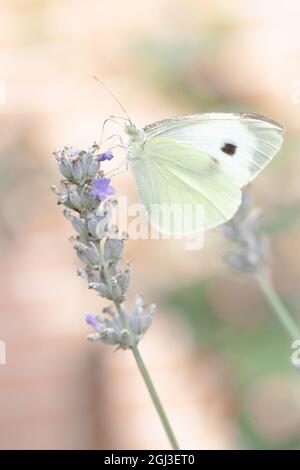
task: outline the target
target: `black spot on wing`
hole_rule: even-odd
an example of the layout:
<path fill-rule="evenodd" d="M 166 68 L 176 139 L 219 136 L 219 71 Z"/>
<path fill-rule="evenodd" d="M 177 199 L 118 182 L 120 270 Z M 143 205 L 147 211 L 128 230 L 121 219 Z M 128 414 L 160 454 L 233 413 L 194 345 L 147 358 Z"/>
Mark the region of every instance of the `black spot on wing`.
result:
<path fill-rule="evenodd" d="M 221 149 L 224 153 L 229 155 L 232 156 L 235 154 L 237 147 L 236 145 L 229 143 L 225 143 L 223 147 Z"/>

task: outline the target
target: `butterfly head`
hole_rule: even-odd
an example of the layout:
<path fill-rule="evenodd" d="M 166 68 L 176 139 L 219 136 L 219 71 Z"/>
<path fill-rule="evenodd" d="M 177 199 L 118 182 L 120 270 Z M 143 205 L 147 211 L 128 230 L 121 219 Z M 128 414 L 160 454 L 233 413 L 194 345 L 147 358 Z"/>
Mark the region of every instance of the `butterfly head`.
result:
<path fill-rule="evenodd" d="M 138 129 L 131 121 L 129 124 L 126 124 L 125 129 L 126 133 L 130 136 L 132 140 L 138 140 L 144 137 L 144 132 L 142 129 Z"/>

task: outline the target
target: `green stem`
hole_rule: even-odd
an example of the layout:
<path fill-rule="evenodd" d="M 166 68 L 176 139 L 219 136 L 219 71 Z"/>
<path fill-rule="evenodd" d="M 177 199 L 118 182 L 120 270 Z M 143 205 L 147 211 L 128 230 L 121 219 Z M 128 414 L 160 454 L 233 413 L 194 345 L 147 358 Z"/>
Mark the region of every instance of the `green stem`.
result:
<path fill-rule="evenodd" d="M 138 367 L 140 371 L 145 383 L 154 405 L 160 418 L 162 424 L 170 442 L 174 450 L 179 450 L 179 446 L 176 439 L 168 419 L 162 405 L 158 395 L 156 391 L 150 376 L 147 370 L 137 346 L 133 346 L 132 351 L 134 356 Z"/>
<path fill-rule="evenodd" d="M 170 424 L 166 414 L 160 400 L 147 369 L 142 358 L 137 346 L 133 346 L 131 349 L 142 377 L 147 388 L 153 403 L 155 407 L 167 436 L 174 450 L 178 450 L 180 449 Z M 99 242 L 98 250 L 101 263 L 100 269 L 102 266 L 105 279 L 109 290 L 111 291 L 112 285 L 111 277 L 106 265 L 105 259 L 103 255 L 101 246 L 101 242 Z M 121 319 L 123 325 L 126 330 L 130 333 L 130 325 L 129 325 L 125 314 L 119 302 L 113 301 L 116 308 Z"/>
<path fill-rule="evenodd" d="M 256 277 L 262 291 L 272 308 L 272 309 L 285 329 L 292 339 L 300 339 L 300 330 L 298 326 L 278 295 L 269 279 L 264 273 Z"/>

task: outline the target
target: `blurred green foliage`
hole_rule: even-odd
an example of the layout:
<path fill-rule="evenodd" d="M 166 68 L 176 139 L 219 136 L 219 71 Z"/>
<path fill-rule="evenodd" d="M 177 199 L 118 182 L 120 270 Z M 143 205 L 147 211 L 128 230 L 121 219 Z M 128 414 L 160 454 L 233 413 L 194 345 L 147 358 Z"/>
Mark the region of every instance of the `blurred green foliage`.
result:
<path fill-rule="evenodd" d="M 263 300 L 254 305 L 256 315 L 260 316 L 262 321 L 254 326 L 241 327 L 231 322 L 226 322 L 223 318 L 222 314 L 216 307 L 213 299 L 216 295 L 216 279 L 205 279 L 187 287 L 170 292 L 164 300 L 166 304 L 181 315 L 192 333 L 196 342 L 222 354 L 234 378 L 234 392 L 236 396 L 237 408 L 236 420 L 239 425 L 240 445 L 249 448 L 262 449 L 289 448 L 300 444 L 300 434 L 289 442 L 284 441 L 275 444 L 270 442 L 255 429 L 242 404 L 244 395 L 250 386 L 261 379 L 265 380 L 279 374 L 290 377 L 292 381 L 295 377 L 295 370 L 290 362 L 291 351 L 291 342 Z M 244 303 L 243 316 L 252 315 L 254 307 Z M 217 283 L 222 283 L 221 277 Z M 237 310 L 235 316 L 240 315 Z M 238 291 L 235 295 L 240 295 Z"/>
<path fill-rule="evenodd" d="M 270 235 L 277 233 L 284 232 L 292 230 L 296 227 L 299 222 L 300 208 L 298 205 L 290 205 L 292 206 L 279 207 L 276 209 L 276 213 L 272 217 L 268 217 L 264 224 L 263 223 L 263 228 L 264 232 Z"/>
<path fill-rule="evenodd" d="M 172 101 L 183 105 L 193 111 L 220 111 L 220 107 L 224 111 L 244 110 L 250 112 L 249 103 L 245 103 L 243 99 L 225 86 L 223 81 L 224 53 L 230 45 L 239 29 L 237 24 L 228 20 L 222 19 L 210 25 L 206 28 L 201 27 L 198 34 L 193 36 L 187 35 L 165 39 L 157 38 L 146 38 L 135 45 L 135 52 L 139 62 L 139 70 L 143 71 L 145 79 L 153 84 Z"/>

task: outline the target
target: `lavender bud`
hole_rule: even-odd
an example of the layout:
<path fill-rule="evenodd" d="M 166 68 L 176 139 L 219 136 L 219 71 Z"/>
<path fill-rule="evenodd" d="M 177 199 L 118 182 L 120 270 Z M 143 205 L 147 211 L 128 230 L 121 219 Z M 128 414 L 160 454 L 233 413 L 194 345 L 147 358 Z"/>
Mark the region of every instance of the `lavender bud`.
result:
<path fill-rule="evenodd" d="M 80 159 L 76 159 L 78 160 L 73 161 L 71 165 L 72 176 L 77 183 L 80 183 L 82 180 L 84 175 L 84 171 L 83 167 L 82 162 Z"/>
<path fill-rule="evenodd" d="M 235 269 L 243 271 L 244 270 L 247 268 L 247 262 L 243 256 L 233 252 L 228 252 L 224 257 L 224 261 L 230 266 Z"/>
<path fill-rule="evenodd" d="M 107 151 L 105 152 L 100 154 L 96 156 L 96 160 L 100 162 L 107 160 L 110 161 L 113 157 L 113 153 L 111 151 Z"/>
<path fill-rule="evenodd" d="M 88 341 L 93 342 L 95 342 L 101 340 L 102 338 L 103 332 L 102 334 L 98 333 L 92 333 L 87 336 Z"/>
<path fill-rule="evenodd" d="M 128 268 L 126 269 L 125 269 L 123 273 L 121 273 L 116 277 L 119 285 L 121 288 L 123 293 L 125 293 L 129 286 L 130 285 L 131 277 L 130 269 Z"/>
<path fill-rule="evenodd" d="M 94 213 L 88 213 L 86 217 L 86 223 L 87 229 L 90 234 L 93 238 L 95 238 L 96 232 L 96 227 L 98 220 Z"/>
<path fill-rule="evenodd" d="M 106 298 L 110 298 L 110 295 L 108 287 L 103 283 L 102 283 L 93 282 L 88 284 L 89 288 L 96 290 L 100 295 Z"/>
<path fill-rule="evenodd" d="M 255 208 L 250 212 L 249 217 L 247 223 L 248 221 L 248 230 L 252 232 L 256 232 L 260 229 L 259 225 L 261 221 L 262 217 L 262 212 L 259 210 Z"/>
<path fill-rule="evenodd" d="M 127 330 L 122 330 L 119 340 L 120 347 L 123 349 L 127 349 L 131 347 L 136 344 L 135 340 L 132 337 Z"/>
<path fill-rule="evenodd" d="M 105 328 L 101 334 L 101 341 L 106 344 L 112 345 L 113 344 L 118 344 L 120 339 L 120 336 L 111 328 Z"/>
<path fill-rule="evenodd" d="M 150 315 L 143 315 L 141 319 L 141 333 L 145 333 L 151 325 L 152 323 L 153 316 L 149 314 Z"/>
<path fill-rule="evenodd" d="M 71 237 L 71 239 L 70 240 L 73 246 L 76 251 L 78 257 L 85 263 L 89 265 L 99 265 L 100 261 L 99 255 L 96 246 L 91 242 L 85 240 L 78 237 L 77 238 Z"/>
<path fill-rule="evenodd" d="M 233 225 L 229 225 L 231 224 L 229 223 L 221 226 L 219 230 L 225 238 L 227 238 L 233 241 L 236 241 L 237 237 L 237 234 L 235 229 Z"/>
<path fill-rule="evenodd" d="M 101 240 L 102 239 L 106 236 L 106 232 L 108 224 L 108 218 L 105 214 L 103 217 L 95 215 L 93 212 L 86 217 L 86 222 L 87 228 L 92 237 L 95 239 Z"/>
<path fill-rule="evenodd" d="M 241 216 L 245 216 L 249 211 L 252 205 L 252 199 L 251 194 L 249 190 L 244 190 L 242 193 L 242 200 L 239 211 Z"/>
<path fill-rule="evenodd" d="M 91 197 L 90 193 L 90 189 L 87 185 L 82 192 L 81 201 L 82 207 L 84 207 L 87 209 L 93 210 L 97 208 L 99 204 L 99 201 L 98 201 L 92 197 Z"/>
<path fill-rule="evenodd" d="M 75 230 L 83 237 L 88 235 L 85 225 L 82 219 L 78 217 L 77 217 L 70 211 L 65 209 L 63 213 L 66 218 L 71 222 Z"/>
<path fill-rule="evenodd" d="M 111 276 L 114 277 L 118 278 L 122 273 L 120 269 L 120 260 L 117 260 L 113 261 L 107 262 L 108 269 Z"/>
<path fill-rule="evenodd" d="M 62 204 L 67 205 L 69 197 L 68 193 L 64 192 L 60 192 L 56 186 L 52 184 L 51 189 L 58 197 L 57 198 L 57 202 L 59 205 Z"/>
<path fill-rule="evenodd" d="M 116 278 L 112 278 L 112 281 L 111 292 L 110 292 L 112 299 L 117 300 L 121 299 L 123 293 L 121 287 L 119 286 Z"/>
<path fill-rule="evenodd" d="M 99 221 L 96 226 L 95 232 L 98 239 L 103 239 L 107 234 L 108 228 L 108 224 L 111 217 L 111 213 L 109 212 L 107 212 L 102 218 L 100 217 Z"/>
<path fill-rule="evenodd" d="M 71 190 L 68 195 L 69 195 L 69 200 L 71 207 L 77 210 L 79 210 L 83 207 L 82 204 L 81 198 L 77 191 L 74 189 L 75 190 Z"/>
<path fill-rule="evenodd" d="M 130 323 L 132 331 L 137 337 L 137 343 L 145 332 L 151 325 L 153 316 L 156 308 L 154 304 L 152 304 L 148 307 L 144 305 L 143 297 L 137 294 L 134 308 L 132 313 L 129 318 Z"/>
<path fill-rule="evenodd" d="M 249 249 L 249 253 L 247 255 L 247 261 L 249 265 L 255 268 L 259 263 L 260 259 L 260 255 L 254 248 L 251 252 Z"/>
<path fill-rule="evenodd" d="M 102 311 L 105 314 L 109 314 L 110 316 L 114 316 L 116 315 L 115 311 L 111 305 L 104 307 Z"/>
<path fill-rule="evenodd" d="M 135 303 L 133 313 L 136 314 L 141 314 L 143 313 L 144 305 L 145 305 L 144 302 L 143 297 L 139 294 L 137 295 L 136 296 Z"/>
<path fill-rule="evenodd" d="M 97 317 L 90 313 L 87 313 L 85 319 L 87 324 L 88 324 L 94 328 L 97 332 L 101 332 L 101 331 L 103 328 L 101 324 L 102 323 L 101 319 L 97 318 Z"/>
<path fill-rule="evenodd" d="M 63 176 L 69 180 L 71 180 L 73 175 L 72 176 L 72 171 L 71 164 L 68 162 L 63 158 L 62 160 L 61 158 L 59 165 L 59 169 Z"/>
<path fill-rule="evenodd" d="M 97 250 L 93 244 L 91 242 L 90 245 L 83 253 L 80 254 L 87 260 L 85 262 L 90 265 L 99 265 L 100 261 L 99 256 Z"/>
<path fill-rule="evenodd" d="M 70 205 L 69 197 L 68 193 L 62 192 L 58 195 L 58 197 L 57 201 L 59 205 L 62 204 L 70 207 L 71 209 L 71 203 Z"/>
<path fill-rule="evenodd" d="M 77 275 L 83 279 L 87 280 L 87 277 L 86 272 L 84 268 L 78 268 L 77 271 Z"/>
<path fill-rule="evenodd" d="M 151 325 L 152 321 L 152 316 L 150 315 L 146 315 L 142 314 L 144 315 L 136 315 L 131 317 L 130 323 L 131 327 L 131 330 L 140 340 L 142 336 L 147 330 Z"/>
<path fill-rule="evenodd" d="M 104 256 L 106 260 L 114 260 L 119 259 L 121 255 L 123 250 L 124 244 L 123 240 L 113 239 L 108 238 L 105 240 L 104 249 Z"/>
<path fill-rule="evenodd" d="M 94 178 L 97 174 L 99 172 L 100 166 L 100 164 L 93 156 L 88 163 L 87 168 L 87 176 Z"/>
<path fill-rule="evenodd" d="M 233 268 L 246 273 L 258 273 L 264 266 L 268 249 L 268 243 L 266 237 L 261 233 L 260 228 L 261 212 L 257 209 L 252 207 L 250 192 L 246 190 L 243 194 L 241 206 L 232 220 L 223 226 L 222 231 L 225 236 L 231 239 L 235 247 L 235 251 L 229 253 L 224 257 L 224 261 Z"/>
<path fill-rule="evenodd" d="M 77 274 L 88 282 L 88 284 L 93 283 L 99 283 L 100 276 L 99 275 L 99 271 L 96 271 L 91 268 L 92 267 L 87 266 L 84 268 L 80 268 L 77 270 Z"/>
<path fill-rule="evenodd" d="M 91 152 L 89 151 L 85 152 L 81 152 L 81 159 L 83 172 L 84 178 L 90 178 L 89 170 L 91 165 L 93 164 L 94 158 Z"/>
<path fill-rule="evenodd" d="M 132 333 L 139 336 L 140 335 L 142 331 L 141 324 L 141 315 L 131 315 L 130 318 L 130 326 Z"/>

